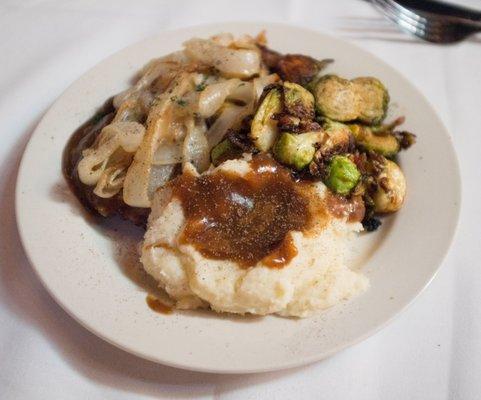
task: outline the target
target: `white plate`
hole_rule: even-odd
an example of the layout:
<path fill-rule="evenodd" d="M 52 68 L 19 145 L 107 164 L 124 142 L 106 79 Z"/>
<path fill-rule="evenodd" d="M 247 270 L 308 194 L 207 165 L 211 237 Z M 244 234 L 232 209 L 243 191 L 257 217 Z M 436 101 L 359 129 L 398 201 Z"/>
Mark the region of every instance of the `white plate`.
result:
<path fill-rule="evenodd" d="M 48 291 L 65 310 L 89 330 L 120 348 L 153 361 L 188 369 L 218 372 L 257 372 L 292 367 L 322 359 L 372 334 L 402 310 L 433 278 L 451 242 L 457 221 L 460 201 L 460 181 L 457 162 L 450 137 L 434 110 L 420 93 L 408 80 L 378 58 L 351 44 L 327 35 L 290 26 L 270 24 L 230 23 L 197 27 L 168 32 L 125 49 L 103 61 L 75 82 L 55 103 L 37 127 L 24 154 L 17 182 L 17 220 L 23 243 L 32 265 Z M 346 77 L 370 75 L 380 78 L 387 86 L 391 94 L 393 114 L 407 116 L 405 128 L 418 134 L 418 143 L 400 157 L 408 182 L 408 196 L 403 210 L 387 220 L 377 233 L 362 236 L 357 242 L 354 263 L 363 267 L 372 284 L 367 293 L 346 304 L 331 309 L 313 318 L 300 320 L 274 317 L 256 318 L 224 317 L 206 312 L 178 312 L 167 316 L 155 313 L 145 303 L 145 283 L 130 252 L 119 250 L 115 243 L 119 236 L 126 240 L 126 224 L 116 223 L 97 225 L 85 217 L 78 204 L 69 193 L 61 173 L 61 155 L 69 135 L 109 97 L 125 88 L 136 71 L 150 59 L 179 49 L 183 41 L 194 36 L 206 37 L 221 31 L 254 34 L 266 28 L 271 47 L 282 52 L 303 53 L 318 58 L 333 58 L 337 61 L 328 69 Z M 137 230 L 129 236 L 130 243 L 141 237 Z M 116 224 L 117 233 L 111 229 Z"/>

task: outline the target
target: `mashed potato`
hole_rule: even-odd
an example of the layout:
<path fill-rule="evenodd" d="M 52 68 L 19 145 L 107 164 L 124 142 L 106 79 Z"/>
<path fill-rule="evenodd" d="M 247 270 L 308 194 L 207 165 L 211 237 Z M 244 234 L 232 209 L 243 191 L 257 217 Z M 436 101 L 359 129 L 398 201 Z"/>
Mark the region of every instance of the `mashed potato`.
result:
<path fill-rule="evenodd" d="M 262 315 L 273 314 L 288 316 L 305 317 L 334 305 L 366 290 L 369 282 L 365 276 L 348 268 L 345 264 L 350 233 L 362 230 L 361 223 L 349 223 L 344 219 L 330 217 L 321 229 L 308 234 L 298 231 L 289 231 L 292 240 L 298 252 L 283 268 L 270 268 L 261 261 L 247 269 L 232 260 L 207 258 L 192 245 L 180 240 L 186 221 L 182 205 L 179 199 L 173 195 L 171 188 L 167 187 L 157 192 L 154 198 L 148 227 L 141 250 L 141 260 L 146 271 L 155 278 L 180 309 L 193 309 L 201 307 L 209 307 L 218 312 L 247 313 Z M 251 170 L 250 158 L 226 161 L 218 167 L 205 173 L 214 174 L 225 171 L 243 176 Z M 322 200 L 327 190 L 321 182 L 311 184 L 314 193 Z"/>

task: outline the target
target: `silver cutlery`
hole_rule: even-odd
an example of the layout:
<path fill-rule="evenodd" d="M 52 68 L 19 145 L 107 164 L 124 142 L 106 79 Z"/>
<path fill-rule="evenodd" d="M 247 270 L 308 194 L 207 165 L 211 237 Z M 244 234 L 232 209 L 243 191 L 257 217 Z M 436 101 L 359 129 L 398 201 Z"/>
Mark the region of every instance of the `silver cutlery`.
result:
<path fill-rule="evenodd" d="M 426 41 L 445 44 L 458 42 L 477 32 L 481 32 L 481 12 L 449 4 L 425 0 L 369 0 L 385 17 L 394 22 L 402 29 Z"/>

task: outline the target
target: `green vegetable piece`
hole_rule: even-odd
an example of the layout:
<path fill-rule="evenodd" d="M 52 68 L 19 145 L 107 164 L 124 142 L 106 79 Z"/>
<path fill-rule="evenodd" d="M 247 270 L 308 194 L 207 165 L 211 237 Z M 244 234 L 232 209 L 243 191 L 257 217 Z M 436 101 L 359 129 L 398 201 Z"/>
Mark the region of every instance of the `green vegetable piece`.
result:
<path fill-rule="evenodd" d="M 316 107 L 319 113 L 328 118 L 337 121 L 344 122 L 358 120 L 367 124 L 377 124 L 381 123 L 385 116 L 389 101 L 389 95 L 386 89 L 378 79 L 370 77 L 362 77 L 349 80 L 333 75 L 324 75 L 311 86 L 315 99 Z"/>
<path fill-rule="evenodd" d="M 385 158 L 382 170 L 376 178 L 377 188 L 372 197 L 374 204 L 374 211 L 378 213 L 389 213 L 397 211 L 402 207 L 406 192 L 406 180 L 399 166 L 394 162 Z"/>
<path fill-rule="evenodd" d="M 311 92 L 310 92 L 300 85 L 295 83 L 285 81 L 283 85 L 284 95 L 284 105 L 286 110 L 288 114 L 304 119 L 304 118 L 313 119 L 315 114 L 314 107 L 314 97 Z"/>
<path fill-rule="evenodd" d="M 351 82 L 335 75 L 324 75 L 314 85 L 313 93 L 315 98 L 316 106 L 319 113 L 328 118 L 337 121 L 351 121 L 356 119 L 358 115 L 357 93 L 355 91 Z"/>
<path fill-rule="evenodd" d="M 279 162 L 292 167 L 298 170 L 301 170 L 311 162 L 314 156 L 316 150 L 315 145 L 321 141 L 322 137 L 322 132 L 308 132 L 300 134 L 293 134 L 284 132 L 276 143 L 273 150 L 274 155 Z"/>
<path fill-rule="evenodd" d="M 356 144 L 369 151 L 375 152 L 386 157 L 394 157 L 400 150 L 400 146 L 399 142 L 393 134 L 389 132 L 379 135 L 375 134 L 371 128 L 367 126 L 352 124 L 349 127 L 356 141 Z"/>
<path fill-rule="evenodd" d="M 354 163 L 346 156 L 334 156 L 331 160 L 328 167 L 328 174 L 325 183 L 333 192 L 344 196 L 348 195 L 351 191 L 359 182 L 361 174 Z"/>
<path fill-rule="evenodd" d="M 389 103 L 389 93 L 379 79 L 368 77 L 355 78 L 351 81 L 354 85 L 359 98 L 359 114 L 357 118 L 358 120 L 371 125 L 377 125 L 381 123 L 386 115 L 387 110 Z"/>
<path fill-rule="evenodd" d="M 386 114 L 390 98 L 387 90 L 383 84 L 378 79 L 371 77 L 360 77 L 351 80 L 358 95 L 359 106 L 357 119 L 367 124 L 377 125 L 382 122 Z"/>
<path fill-rule="evenodd" d="M 206 83 L 205 82 L 201 82 L 201 83 L 196 85 L 195 88 L 196 91 L 199 92 L 203 91 L 206 87 Z"/>
<path fill-rule="evenodd" d="M 323 128 L 326 134 L 326 136 L 320 148 L 323 154 L 327 154 L 332 151 L 344 152 L 348 151 L 351 142 L 352 134 L 350 128 L 345 124 L 336 121 L 328 120 L 323 123 Z"/>
<path fill-rule="evenodd" d="M 278 135 L 277 122 L 272 117 L 277 113 L 282 112 L 282 100 L 281 87 L 274 87 L 268 92 L 259 106 L 252 122 L 250 136 L 257 148 L 263 152 L 267 152 L 272 147 L 276 140 Z"/>
<path fill-rule="evenodd" d="M 211 149 L 211 158 L 212 164 L 216 166 L 229 159 L 236 158 L 242 154 L 242 150 L 233 144 L 228 139 L 224 139 Z"/>

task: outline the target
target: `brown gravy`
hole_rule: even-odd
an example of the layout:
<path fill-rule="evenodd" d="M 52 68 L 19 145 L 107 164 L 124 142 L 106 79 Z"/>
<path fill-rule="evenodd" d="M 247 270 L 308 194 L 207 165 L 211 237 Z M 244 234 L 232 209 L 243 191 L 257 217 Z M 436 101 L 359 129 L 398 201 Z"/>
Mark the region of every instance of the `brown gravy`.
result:
<path fill-rule="evenodd" d="M 307 228 L 310 224 L 312 214 L 309 207 L 309 196 L 302 190 L 302 185 L 294 181 L 289 172 L 270 157 L 263 155 L 254 156 L 251 166 L 253 170 L 244 176 L 223 172 L 197 177 L 187 174 L 177 177 L 172 183 L 173 195 L 181 201 L 186 220 L 186 225 L 180 241 L 191 244 L 206 257 L 214 259 L 229 259 L 246 268 L 254 265 L 262 260 L 270 267 L 278 268 L 284 266 L 298 253 L 288 232 Z"/>
<path fill-rule="evenodd" d="M 156 312 L 164 314 L 168 314 L 172 313 L 172 307 L 165 304 L 162 301 L 155 297 L 149 294 L 146 298 L 147 306 L 148 304 L 149 308 Z"/>
<path fill-rule="evenodd" d="M 285 237 L 280 246 L 273 251 L 262 259 L 262 262 L 267 266 L 271 268 L 281 268 L 289 262 L 293 258 L 298 254 L 297 248 L 296 248 L 291 235 L 289 234 L 285 236 Z"/>

